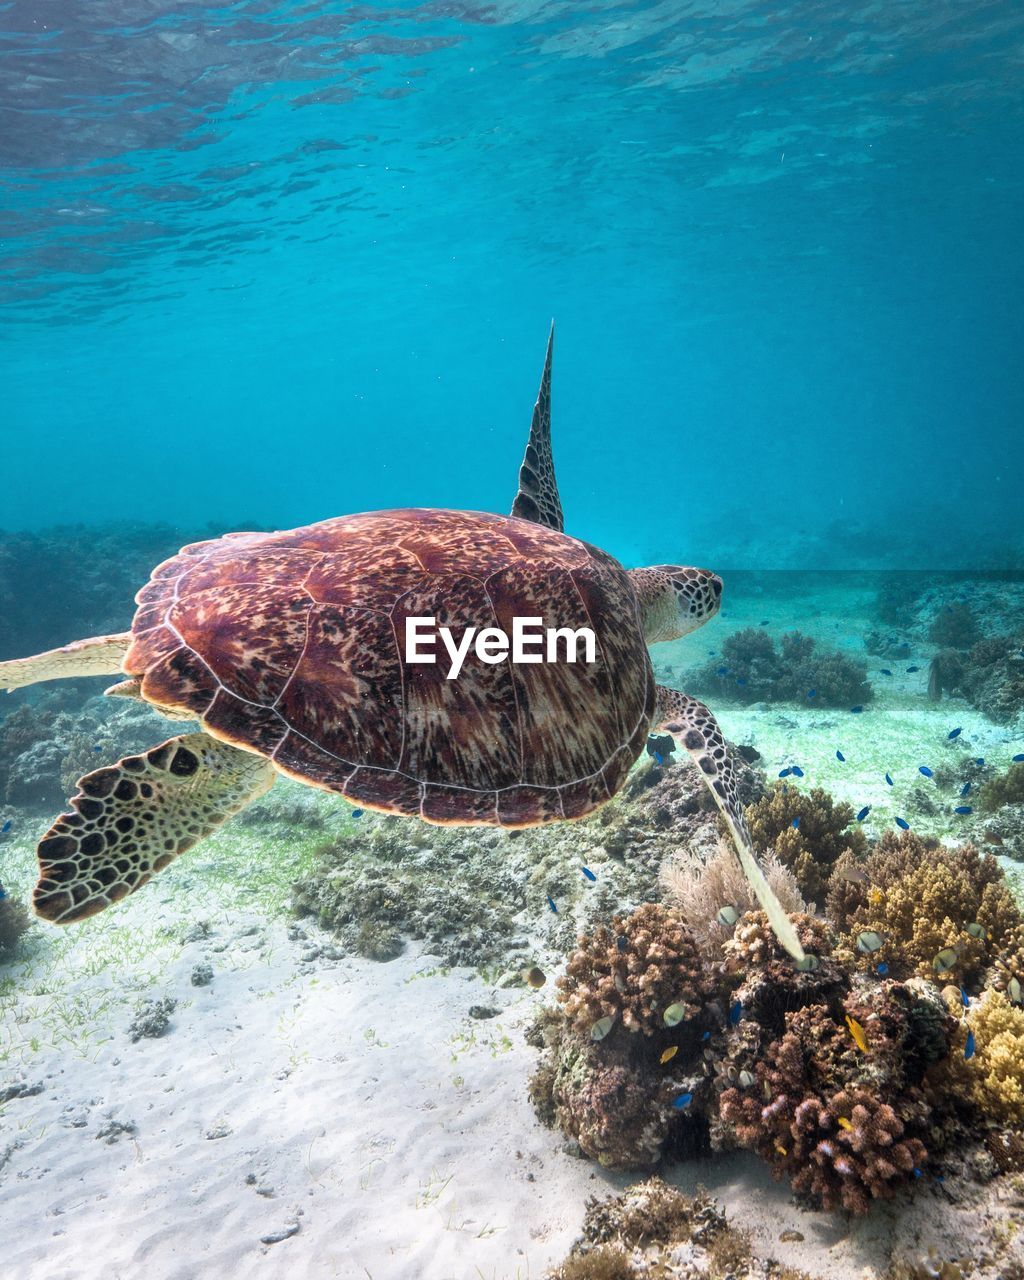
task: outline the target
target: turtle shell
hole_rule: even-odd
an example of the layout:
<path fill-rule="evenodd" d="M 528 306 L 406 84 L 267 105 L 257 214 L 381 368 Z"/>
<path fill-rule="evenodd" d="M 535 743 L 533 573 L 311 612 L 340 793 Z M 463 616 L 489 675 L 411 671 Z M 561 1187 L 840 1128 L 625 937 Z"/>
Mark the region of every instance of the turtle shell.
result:
<path fill-rule="evenodd" d="M 140 594 L 125 671 L 140 678 L 143 697 L 165 711 L 193 713 L 210 735 L 267 757 L 281 772 L 374 809 L 448 823 L 524 826 L 585 815 L 617 792 L 645 742 L 655 703 L 655 685 L 632 585 L 620 564 L 598 548 L 531 522 L 482 513 L 411 509 L 346 516 L 286 532 L 235 534 L 191 545 L 156 568 Z M 545 627 L 591 627 L 596 637 L 596 662 L 483 663 L 471 648 L 459 676 L 448 680 L 448 658 L 439 640 L 436 665 L 405 662 L 405 618 L 427 616 L 459 637 L 464 627 L 498 627 L 511 634 L 514 617 L 541 618 Z"/>

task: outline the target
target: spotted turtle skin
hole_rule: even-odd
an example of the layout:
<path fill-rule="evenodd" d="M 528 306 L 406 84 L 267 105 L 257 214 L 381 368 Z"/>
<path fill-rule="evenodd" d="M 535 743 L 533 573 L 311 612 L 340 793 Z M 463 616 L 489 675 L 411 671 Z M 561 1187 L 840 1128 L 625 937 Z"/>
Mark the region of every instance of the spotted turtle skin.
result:
<path fill-rule="evenodd" d="M 141 679 L 141 696 L 166 712 L 196 716 L 209 735 L 268 758 L 280 772 L 373 809 L 443 823 L 520 827 L 585 816 L 616 793 L 643 748 L 655 709 L 656 692 L 635 589 L 617 560 L 589 544 L 527 520 L 476 512 L 406 509 L 345 516 L 286 532 L 233 534 L 191 545 L 157 567 L 139 596 L 125 672 Z M 458 638 L 465 627 L 513 629 L 513 618 L 541 618 L 543 627 L 592 628 L 596 638 L 596 662 L 550 662 L 484 664 L 471 648 L 459 676 L 447 680 L 448 659 L 439 640 L 437 664 L 405 663 L 405 618 L 432 616 Z"/>

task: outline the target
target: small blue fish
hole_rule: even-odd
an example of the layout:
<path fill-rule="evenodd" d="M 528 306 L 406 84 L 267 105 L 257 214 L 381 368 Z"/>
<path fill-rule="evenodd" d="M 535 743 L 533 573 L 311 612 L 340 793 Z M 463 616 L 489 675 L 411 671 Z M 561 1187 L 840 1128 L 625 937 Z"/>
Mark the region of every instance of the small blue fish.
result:
<path fill-rule="evenodd" d="M 970 815 L 973 811 L 972 807 L 968 805 L 961 805 L 954 808 L 954 813 L 958 815 Z"/>
<path fill-rule="evenodd" d="M 623 935 L 619 935 L 616 940 L 617 949 L 621 952 L 625 952 L 628 947 L 628 939 Z"/>
<path fill-rule="evenodd" d="M 762 620 L 759 625 L 761 626 L 765 626 L 769 625 L 769 620 Z"/>
<path fill-rule="evenodd" d="M 547 897 L 547 902 L 548 906 L 552 913 L 558 915 L 558 909 L 556 904 L 552 897 L 549 894 Z"/>
<path fill-rule="evenodd" d="M 746 686 L 747 682 L 746 678 L 740 677 L 736 677 L 736 684 L 740 686 Z"/>
<path fill-rule="evenodd" d="M 896 817 L 894 820 L 897 826 L 902 830 L 910 830 L 910 825 L 903 817 Z"/>
<path fill-rule="evenodd" d="M 857 705 L 849 709 L 852 714 L 859 714 L 863 712 L 863 705 Z"/>
<path fill-rule="evenodd" d="M 817 693 L 817 689 L 812 689 L 807 691 L 807 695 L 806 695 L 808 699 L 812 699 L 816 697 Z"/>
<path fill-rule="evenodd" d="M 717 669 L 716 673 L 719 677 L 723 677 L 728 675 L 729 671 L 728 667 L 721 666 Z"/>
<path fill-rule="evenodd" d="M 957 727 L 950 731 L 947 735 L 947 740 L 952 740 L 958 737 L 962 732 L 962 727 Z"/>
<path fill-rule="evenodd" d="M 0 885 L 0 901 L 5 900 L 8 896 L 7 892 Z"/>
<path fill-rule="evenodd" d="M 0 834 L 8 834 L 12 828 L 13 820 L 9 819 L 0 827 Z"/>
<path fill-rule="evenodd" d="M 653 757 L 658 765 L 664 765 L 664 756 L 658 751 L 653 751 Z"/>
<path fill-rule="evenodd" d="M 736 999 L 732 1004 L 729 1011 L 729 1021 L 731 1025 L 736 1026 L 740 1020 L 742 1013 L 742 1002 Z"/>
<path fill-rule="evenodd" d="M 921 765 L 923 766 L 919 766 L 919 771 L 924 777 L 929 778 L 933 778 L 933 771 L 929 767 Z"/>
<path fill-rule="evenodd" d="M 98 753 L 102 751 L 102 746 L 97 744 L 92 747 L 92 752 Z"/>
<path fill-rule="evenodd" d="M 596 882 L 597 877 L 593 871 L 586 866 L 582 866 L 581 869 L 583 875 L 591 882 Z"/>
<path fill-rule="evenodd" d="M 798 766 L 792 766 L 792 774 L 799 778 L 804 778 L 804 771 Z"/>
<path fill-rule="evenodd" d="M 968 1031 L 967 1039 L 965 1044 L 964 1053 L 964 1058 L 969 1061 L 974 1055 L 976 1047 L 975 1037 L 973 1031 Z"/>
<path fill-rule="evenodd" d="M 353 819 L 357 819 L 363 816 L 364 810 L 361 808 L 356 808 L 351 811 L 351 816 Z"/>
<path fill-rule="evenodd" d="M 890 774 L 887 772 L 885 775 L 885 782 L 891 787 L 895 785 L 892 779 Z"/>
<path fill-rule="evenodd" d="M 915 1166 L 912 1170 L 913 1176 L 917 1179 L 922 1178 L 922 1172 L 919 1168 Z"/>
<path fill-rule="evenodd" d="M 968 795 L 971 789 L 972 783 L 969 781 L 964 784 L 959 793 L 962 798 Z"/>
<path fill-rule="evenodd" d="M 836 759 L 840 762 L 846 762 L 846 758 L 842 752 L 837 749 L 835 753 Z"/>
<path fill-rule="evenodd" d="M 868 815 L 870 811 L 871 806 L 865 806 L 857 813 L 856 820 L 859 822 L 863 822 Z"/>
<path fill-rule="evenodd" d="M 788 777 L 792 772 L 791 768 L 788 767 L 779 772 L 778 776 L 780 779 Z"/>
<path fill-rule="evenodd" d="M 1024 753 L 1020 753 L 1012 756 L 1012 762 L 1017 763 L 1024 762 Z"/>
<path fill-rule="evenodd" d="M 800 824 L 800 819 L 799 815 L 794 817 L 791 824 L 794 829 L 798 829 Z"/>
<path fill-rule="evenodd" d="M 911 666 L 906 668 L 906 673 L 911 674 L 919 672 L 922 669 L 918 666 Z"/>
<path fill-rule="evenodd" d="M 880 669 L 880 674 L 890 677 L 894 674 L 890 669 Z"/>
<path fill-rule="evenodd" d="M 962 1002 L 964 1008 L 969 1008 L 971 1003 L 970 998 L 965 988 L 961 987 L 960 991 Z"/>
<path fill-rule="evenodd" d="M 985 758 L 976 758 L 974 762 L 977 767 L 983 767 L 985 763 Z"/>
<path fill-rule="evenodd" d="M 693 1092 L 686 1092 L 676 1097 L 673 1101 L 672 1105 L 674 1109 L 681 1110 L 685 1109 L 692 1102 L 693 1096 Z"/>
<path fill-rule="evenodd" d="M 880 976 L 886 976 L 889 971 L 888 963 L 880 962 L 876 969 L 876 973 Z"/>
<path fill-rule="evenodd" d="M 702 1042 L 708 1041 L 711 1037 L 711 1030 L 705 1030 L 701 1037 Z"/>

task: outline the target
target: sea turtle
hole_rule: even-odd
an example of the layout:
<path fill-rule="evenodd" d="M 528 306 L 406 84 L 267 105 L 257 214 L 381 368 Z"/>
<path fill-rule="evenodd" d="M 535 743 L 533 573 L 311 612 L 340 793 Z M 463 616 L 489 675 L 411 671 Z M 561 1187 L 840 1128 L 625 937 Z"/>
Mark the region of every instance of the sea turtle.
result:
<path fill-rule="evenodd" d="M 83 919 L 122 899 L 271 786 L 277 772 L 341 795 L 359 806 L 444 824 L 492 824 L 516 828 L 585 816 L 618 792 L 652 732 L 669 734 L 696 759 L 731 831 L 742 867 L 787 951 L 804 957 L 794 930 L 756 863 L 722 732 L 708 708 L 686 694 L 656 684 L 646 645 L 683 636 L 718 613 L 723 582 L 709 570 L 671 565 L 625 570 L 610 554 L 565 534 L 550 444 L 551 334 L 512 515 L 414 508 L 349 515 L 285 532 L 232 534 L 188 546 L 157 567 L 139 595 L 131 632 L 86 639 L 30 658 L 0 663 L 0 687 L 12 689 L 48 679 L 117 673 L 128 677 L 105 692 L 141 698 L 172 719 L 198 721 L 198 729 L 83 776 L 77 793 L 38 844 L 40 875 L 32 900 L 39 916 L 59 924 Z M 594 661 L 553 660 L 512 663 L 475 651 L 451 679 L 443 663 L 412 662 L 402 642 L 407 618 L 434 618 L 440 626 L 513 629 L 515 618 L 541 620 L 550 628 L 591 629 L 595 642 Z"/>

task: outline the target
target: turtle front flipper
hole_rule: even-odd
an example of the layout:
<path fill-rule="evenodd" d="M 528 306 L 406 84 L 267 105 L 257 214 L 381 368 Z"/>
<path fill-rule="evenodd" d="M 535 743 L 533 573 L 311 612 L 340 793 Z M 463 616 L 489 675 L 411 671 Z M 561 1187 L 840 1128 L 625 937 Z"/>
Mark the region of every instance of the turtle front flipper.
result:
<path fill-rule="evenodd" d="M 538 398 L 534 407 L 529 438 L 519 476 L 519 489 L 511 510 L 511 516 L 538 523 L 559 532 L 564 528 L 563 514 L 556 481 L 551 444 L 551 376 L 554 326 L 552 322 Z"/>
<path fill-rule="evenodd" d="M 767 881 L 757 861 L 751 838 L 738 797 L 734 772 L 723 734 L 713 714 L 703 703 L 681 692 L 658 685 L 658 696 L 653 733 L 669 733 L 696 761 L 728 825 L 741 866 L 754 894 L 766 913 L 773 929 L 785 949 L 797 960 L 805 959 L 805 955 L 792 923 Z"/>
<path fill-rule="evenodd" d="M 9 691 L 44 681 L 120 673 L 131 642 L 131 633 L 118 634 L 88 638 L 31 657 L 0 662 L 0 688 Z"/>
<path fill-rule="evenodd" d="M 199 733 L 176 736 L 140 755 L 126 756 L 118 764 L 91 772 L 78 781 L 79 792 L 69 801 L 73 811 L 57 818 L 38 846 L 40 878 L 32 896 L 36 914 L 54 923 L 68 923 L 91 916 L 138 889 L 155 874 L 271 786 L 276 773 L 267 760 Z"/>

